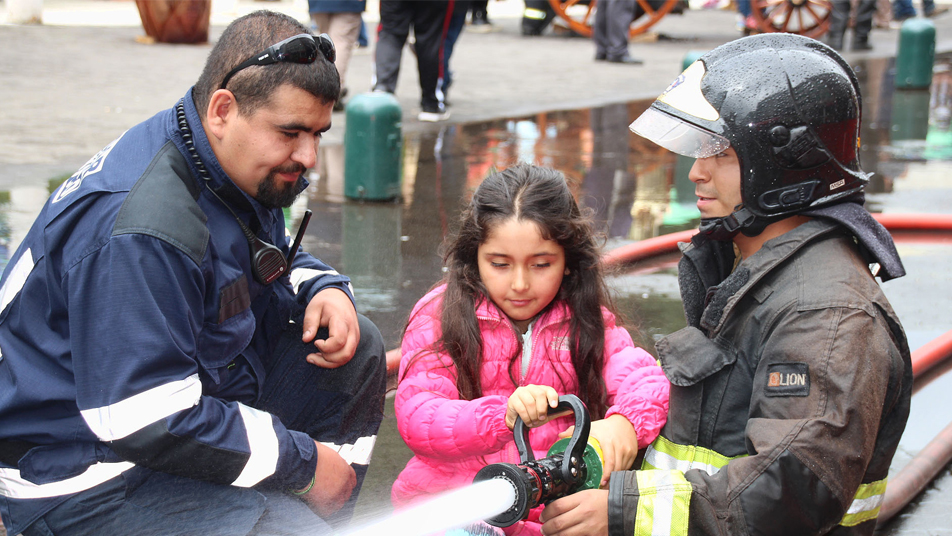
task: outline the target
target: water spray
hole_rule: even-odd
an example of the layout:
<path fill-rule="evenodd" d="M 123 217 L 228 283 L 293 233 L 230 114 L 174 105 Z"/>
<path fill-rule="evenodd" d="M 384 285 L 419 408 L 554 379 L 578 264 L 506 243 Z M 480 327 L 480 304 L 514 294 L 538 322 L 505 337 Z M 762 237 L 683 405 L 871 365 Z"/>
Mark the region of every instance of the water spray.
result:
<path fill-rule="evenodd" d="M 529 430 L 518 416 L 513 429 L 514 438 L 521 460 L 519 464 L 498 463 L 485 466 L 475 476 L 474 483 L 499 479 L 511 485 L 516 495 L 508 509 L 484 521 L 496 527 L 508 527 L 527 517 L 530 510 L 541 504 L 545 504 L 581 490 L 597 488 L 601 481 L 603 468 L 601 451 L 596 439 L 589 437 L 591 422 L 588 410 L 576 395 L 564 395 L 559 397 L 558 406 L 549 412 L 556 413 L 572 410 L 575 418 L 575 429 L 572 437 L 559 440 L 550 449 L 545 458 L 536 461 L 528 440 Z"/>

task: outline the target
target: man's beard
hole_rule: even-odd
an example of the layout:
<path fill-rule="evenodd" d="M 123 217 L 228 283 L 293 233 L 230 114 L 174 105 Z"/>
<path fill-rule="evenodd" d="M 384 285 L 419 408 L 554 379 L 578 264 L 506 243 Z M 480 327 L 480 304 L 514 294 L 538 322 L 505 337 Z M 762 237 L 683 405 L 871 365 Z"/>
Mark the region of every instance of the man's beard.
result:
<path fill-rule="evenodd" d="M 255 198 L 259 203 L 268 208 L 289 208 L 302 190 L 304 180 L 303 173 L 306 169 L 302 166 L 296 166 L 291 169 L 284 169 L 276 168 L 259 184 Z M 279 172 L 297 172 L 300 174 L 297 180 L 293 183 L 288 183 L 276 180 L 275 175 Z"/>

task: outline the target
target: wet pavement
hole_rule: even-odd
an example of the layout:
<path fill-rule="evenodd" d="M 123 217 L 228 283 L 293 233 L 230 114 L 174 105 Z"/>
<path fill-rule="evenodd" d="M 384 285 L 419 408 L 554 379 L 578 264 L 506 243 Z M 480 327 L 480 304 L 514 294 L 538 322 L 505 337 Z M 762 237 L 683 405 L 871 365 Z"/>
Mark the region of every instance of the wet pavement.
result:
<path fill-rule="evenodd" d="M 488 172 L 523 160 L 558 168 L 575 181 L 580 202 L 594 209 L 607 238 L 606 247 L 697 226 L 692 186 L 686 178 L 689 163 L 628 132 L 627 126 L 680 71 L 684 55 L 736 38 L 733 12 L 697 11 L 667 17 L 655 27 L 657 41 L 632 43 L 631 52 L 647 61 L 640 67 L 592 62 L 594 48 L 588 40 L 553 35 L 531 38 L 519 34 L 520 1 L 504 0 L 489 3 L 493 33 L 463 32 L 452 61 L 457 82 L 450 95 L 452 118 L 443 124 L 423 124 L 416 121 L 418 90 L 413 58 L 406 52 L 397 97 L 404 113 L 401 199 L 385 203 L 360 203 L 344 199 L 345 114 L 334 114 L 334 127 L 324 138 L 319 166 L 311 172 L 312 187 L 291 212 L 295 218 L 307 207 L 315 211 L 303 246 L 353 278 L 361 310 L 379 325 L 389 348 L 396 347 L 410 308 L 442 274 L 438 245 L 453 226 L 461 205 Z M 0 249 L 15 247 L 52 188 L 126 128 L 175 103 L 198 76 L 210 45 L 144 45 L 135 41 L 141 32 L 131 0 L 49 0 L 46 27 L 0 26 L 0 47 L 17 52 L 0 61 L 0 235 Z M 897 213 L 952 213 L 952 75 L 942 55 L 931 90 L 896 91 L 893 80 L 897 30 L 874 30 L 872 53 L 846 54 L 864 85 L 863 166 L 876 174 L 867 196 L 870 210 Z M 898 243 L 909 275 L 883 285 L 916 348 L 952 327 L 944 312 L 952 309 L 952 280 L 947 276 L 952 247 L 948 242 L 909 239 Z M 685 325 L 676 287 L 676 255 L 628 268 L 611 277 L 618 302 L 637 341 L 652 351 L 654 339 Z M 391 402 L 359 507 L 364 516 L 389 512 L 389 486 L 410 455 L 396 431 Z M 910 424 L 894 466 L 899 467 L 952 419 L 949 375 L 916 392 Z M 947 467 L 942 478 L 881 534 L 952 534 L 947 520 L 952 501 L 952 478 Z M 232 16 L 258 8 L 278 9 L 304 18 L 301 1 L 222 0 L 213 15 L 212 40 Z M 368 88 L 372 66 L 370 54 L 356 54 L 349 75 L 354 93 Z M 936 18 L 938 52 L 952 52 L 952 13 Z M 365 19 L 374 22 L 373 5 Z"/>

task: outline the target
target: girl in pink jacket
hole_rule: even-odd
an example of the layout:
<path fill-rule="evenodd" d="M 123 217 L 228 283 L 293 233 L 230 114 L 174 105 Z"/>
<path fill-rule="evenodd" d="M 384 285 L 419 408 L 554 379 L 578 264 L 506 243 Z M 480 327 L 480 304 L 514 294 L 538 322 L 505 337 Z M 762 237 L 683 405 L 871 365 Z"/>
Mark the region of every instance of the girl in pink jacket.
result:
<path fill-rule="evenodd" d="M 561 172 L 522 163 L 485 179 L 462 215 L 458 234 L 450 241 L 444 255 L 447 278 L 414 306 L 402 342 L 402 357 L 395 406 L 400 435 L 415 454 L 392 487 L 392 501 L 397 508 L 424 496 L 469 485 L 480 468 L 496 462 L 520 462 L 512 432 L 517 415 L 531 428 L 529 440 L 537 458 L 542 458 L 557 439 L 571 435 L 572 415 L 548 420 L 547 409 L 556 406 L 560 394 L 576 394 L 587 406 L 593 419 L 590 435 L 598 440 L 604 455 L 604 485 L 612 469 L 629 469 L 639 450 L 653 441 L 666 420 L 669 384 L 655 359 L 642 349 L 635 347 L 627 330 L 616 324 L 608 291 L 603 280 L 595 234 L 589 218 L 579 208 Z M 504 530 L 508 534 L 541 534 L 537 507 L 526 520 Z"/>

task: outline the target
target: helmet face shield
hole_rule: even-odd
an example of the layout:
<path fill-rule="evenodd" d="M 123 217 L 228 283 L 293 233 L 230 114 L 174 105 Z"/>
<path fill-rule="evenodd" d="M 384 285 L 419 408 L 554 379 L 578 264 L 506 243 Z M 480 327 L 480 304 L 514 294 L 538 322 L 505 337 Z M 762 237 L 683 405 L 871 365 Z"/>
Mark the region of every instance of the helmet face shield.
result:
<path fill-rule="evenodd" d="M 659 110 L 651 106 L 629 126 L 631 131 L 671 151 L 684 156 L 694 158 L 707 158 L 718 154 L 730 147 L 730 142 L 724 137 L 696 126 Z"/>

